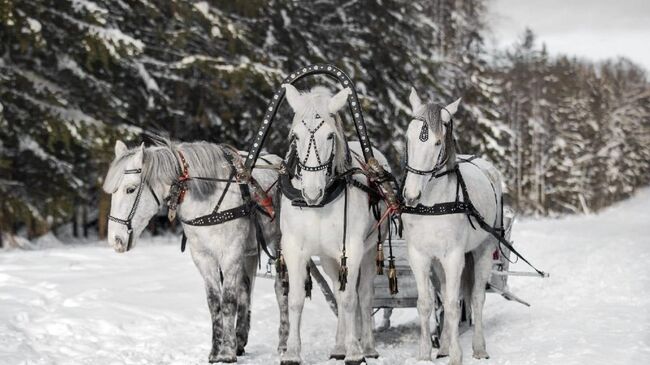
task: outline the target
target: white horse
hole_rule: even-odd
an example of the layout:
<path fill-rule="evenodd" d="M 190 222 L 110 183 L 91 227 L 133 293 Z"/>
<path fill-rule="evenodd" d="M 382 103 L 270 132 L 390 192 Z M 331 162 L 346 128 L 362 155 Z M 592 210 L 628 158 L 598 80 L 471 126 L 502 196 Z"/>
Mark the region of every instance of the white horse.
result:
<path fill-rule="evenodd" d="M 478 359 L 488 358 L 483 332 L 482 315 L 486 284 L 489 280 L 492 264 L 492 253 L 496 246 L 496 239 L 480 227 L 475 219 L 471 217 L 472 227 L 467 214 L 427 215 L 403 214 L 404 232 L 408 247 L 410 265 L 415 276 L 418 292 L 417 308 L 421 324 L 421 333 L 418 360 L 431 360 L 432 341 L 429 325 L 429 319 L 435 304 L 430 276 L 433 259 L 437 259 L 444 272 L 444 278 L 441 282 L 445 320 L 441 348 L 438 355 L 446 355 L 448 346 L 451 365 L 462 364 L 462 352 L 460 348 L 458 331 L 459 317 L 459 290 L 466 252 L 471 252 L 474 258 L 474 283 L 471 289 L 471 306 L 474 322 L 473 345 L 473 356 Z M 437 203 L 454 202 L 459 194 L 456 175 L 451 173 L 440 176 L 442 172 L 453 169 L 458 164 L 450 122 L 460 103 L 460 99 L 445 107 L 431 103 L 423 104 L 413 88 L 409 99 L 414 119 L 410 122 L 407 132 L 407 175 L 403 189 L 404 204 L 412 207 L 420 204 L 430 207 Z M 498 171 L 488 161 L 479 158 L 458 165 L 472 203 L 488 224 L 500 225 L 501 178 Z"/>
<path fill-rule="evenodd" d="M 122 141 L 116 141 L 114 158 L 104 182 L 104 190 L 112 195 L 108 237 L 109 244 L 118 252 L 125 252 L 134 247 L 138 237 L 146 227 L 149 221 L 159 210 L 161 202 L 169 196 L 172 185 L 176 183 L 183 171 L 181 160 L 185 160 L 189 174 L 187 193 L 179 207 L 180 218 L 184 221 L 211 213 L 221 196 L 227 183 L 196 178 L 229 180 L 232 171 L 226 155 L 230 153 L 233 159 L 239 157 L 224 146 L 203 142 L 174 144 L 164 140 L 157 146 L 144 148 L 144 144 L 130 151 Z M 251 215 L 214 225 L 198 226 L 183 224 L 193 261 L 204 279 L 208 304 L 212 319 L 212 347 L 209 357 L 210 362 L 237 362 L 237 355 L 243 354 L 247 342 L 250 323 L 250 302 L 258 261 L 258 250 L 253 219 Z M 276 279 L 276 293 L 281 312 L 280 349 L 285 346 L 288 327 L 286 298 L 282 294 L 281 283 Z M 260 216 L 263 234 L 272 247 L 279 243 L 280 235 L 278 220 L 272 222 L 265 216 Z M 233 182 L 220 205 L 220 211 L 243 205 L 243 201 L 239 186 Z M 264 187 L 270 187 L 277 178 L 277 171 L 266 170 L 254 170 L 253 177 Z M 268 154 L 262 160 L 279 163 L 281 158 Z M 276 205 L 279 201 L 275 189 L 271 189 Z"/>
<path fill-rule="evenodd" d="M 289 275 L 289 334 L 287 350 L 281 357 L 281 365 L 299 364 L 301 360 L 300 324 L 305 297 L 304 285 L 307 275 L 306 266 L 311 256 L 320 256 L 321 262 L 335 289 L 338 307 L 338 318 L 336 344 L 331 358 L 344 358 L 347 365 L 364 362 L 364 357 L 378 357 L 373 334 L 372 299 L 374 294 L 373 279 L 375 275 L 374 253 L 375 243 L 374 238 L 366 239 L 376 221 L 370 208 L 368 194 L 354 186 L 346 185 L 343 193 L 327 204 L 320 206 L 335 175 L 360 166 L 356 158 L 362 158 L 359 143 L 350 143 L 349 149 L 358 156 L 348 159 L 348 148 L 341 124 L 336 113 L 346 104 L 350 89 L 346 88 L 333 96 L 325 87 L 317 87 L 302 95 L 293 85 L 285 84 L 287 100 L 294 112 L 291 133 L 299 171 L 290 183 L 298 190 L 307 207 L 294 206 L 289 198 L 283 195 L 281 216 L 282 248 Z M 347 258 L 347 287 L 339 292 L 338 274 L 341 267 L 339 263 L 344 254 Z M 378 151 L 374 152 L 380 163 L 388 170 L 386 159 Z M 357 310 L 360 306 L 361 330 L 357 330 Z M 354 179 L 367 185 L 365 177 L 355 175 Z M 345 253 L 341 250 L 345 239 Z"/>

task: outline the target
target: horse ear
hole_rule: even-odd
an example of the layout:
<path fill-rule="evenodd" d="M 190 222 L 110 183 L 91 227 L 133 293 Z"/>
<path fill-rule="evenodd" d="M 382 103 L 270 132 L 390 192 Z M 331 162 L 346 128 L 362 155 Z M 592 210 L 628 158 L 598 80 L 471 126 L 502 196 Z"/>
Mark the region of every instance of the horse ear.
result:
<path fill-rule="evenodd" d="M 288 102 L 291 107 L 294 111 L 294 112 L 298 112 L 302 107 L 303 103 L 302 102 L 302 98 L 299 91 L 291 84 L 283 84 L 282 86 L 285 90 L 285 95 Z"/>
<path fill-rule="evenodd" d="M 118 158 L 125 154 L 128 150 L 127 146 L 120 140 L 117 140 L 115 144 L 114 151 L 115 149 L 115 157 Z"/>
<path fill-rule="evenodd" d="M 409 97 L 409 101 L 411 105 L 411 110 L 412 116 L 415 116 L 419 110 L 422 106 L 422 102 L 415 88 L 413 87 L 412 86 L 411 91 Z"/>
<path fill-rule="evenodd" d="M 347 101 L 348 96 L 352 93 L 351 89 L 348 87 L 339 92 L 331 98 L 328 105 L 328 109 L 330 113 L 335 113 L 339 111 L 344 106 Z"/>
<path fill-rule="evenodd" d="M 442 110 L 441 111 L 441 118 L 445 123 L 449 121 L 457 111 L 462 98 L 458 98 L 457 100 L 452 103 L 448 105 Z"/>

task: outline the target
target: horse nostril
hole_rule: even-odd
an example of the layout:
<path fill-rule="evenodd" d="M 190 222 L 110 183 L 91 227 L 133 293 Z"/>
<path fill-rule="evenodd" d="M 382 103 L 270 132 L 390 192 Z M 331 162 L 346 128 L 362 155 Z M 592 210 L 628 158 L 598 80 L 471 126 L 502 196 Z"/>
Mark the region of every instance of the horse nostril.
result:
<path fill-rule="evenodd" d="M 114 237 L 115 243 L 114 249 L 118 252 L 124 252 L 126 248 L 126 246 L 123 239 L 121 237 L 117 236 Z"/>
<path fill-rule="evenodd" d="M 303 191 L 303 196 L 306 202 L 311 205 L 311 204 L 315 204 L 322 198 L 324 194 L 324 190 L 322 189 L 320 189 L 315 197 L 310 196 L 308 192 Z"/>

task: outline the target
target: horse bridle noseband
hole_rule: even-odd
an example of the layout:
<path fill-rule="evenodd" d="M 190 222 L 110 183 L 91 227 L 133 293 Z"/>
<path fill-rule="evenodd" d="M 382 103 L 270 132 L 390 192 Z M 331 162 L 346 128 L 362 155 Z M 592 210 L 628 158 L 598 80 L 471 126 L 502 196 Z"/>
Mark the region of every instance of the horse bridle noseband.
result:
<path fill-rule="evenodd" d="M 324 124 L 325 120 L 323 119 L 314 129 L 310 129 L 304 121 L 304 120 L 301 121 L 309 133 L 309 143 L 306 156 L 301 160 L 298 154 L 296 145 L 295 151 L 297 159 L 297 175 L 300 176 L 301 170 L 312 172 L 326 170 L 327 176 L 332 175 L 332 167 L 336 145 L 336 140 L 333 141 L 332 151 L 328 159 L 324 162 L 322 162 L 318 149 L 316 145 L 315 134 Z M 312 146 L 318 165 L 312 166 L 306 165 L 311 154 Z M 297 139 L 294 135 L 292 142 L 295 145 Z"/>
<path fill-rule="evenodd" d="M 144 185 L 145 185 L 144 179 L 141 178 L 138 188 L 135 200 L 128 215 L 126 219 L 118 218 L 109 214 L 108 219 L 116 223 L 121 224 L 126 226 L 129 237 L 128 236 L 127 246 L 126 250 L 129 251 L 132 245 L 133 235 L 132 220 L 135 214 L 141 198 Z M 146 184 L 149 190 L 154 198 L 156 202 L 158 207 L 161 205 L 160 201 L 150 184 Z M 131 174 L 141 174 L 143 170 L 139 168 L 137 169 L 129 169 L 124 171 L 124 175 Z"/>

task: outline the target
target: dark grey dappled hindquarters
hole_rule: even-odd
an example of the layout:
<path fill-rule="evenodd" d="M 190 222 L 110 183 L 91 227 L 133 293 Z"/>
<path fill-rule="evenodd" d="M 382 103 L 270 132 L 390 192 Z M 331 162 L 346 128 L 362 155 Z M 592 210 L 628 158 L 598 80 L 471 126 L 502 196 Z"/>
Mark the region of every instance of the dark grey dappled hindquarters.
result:
<path fill-rule="evenodd" d="M 185 141 L 201 139 L 247 147 L 260 122 L 266 103 L 288 72 L 311 63 L 332 62 L 347 72 L 355 80 L 373 144 L 388 156 L 397 172 L 409 115 L 407 97 L 412 84 L 428 99 L 448 103 L 460 97 L 464 98 L 456 119 L 456 134 L 463 152 L 484 154 L 504 172 L 510 193 L 521 210 L 543 214 L 598 209 L 630 194 L 636 186 L 648 183 L 649 123 L 648 82 L 642 70 L 625 60 L 596 66 L 570 58 L 551 59 L 529 39 L 512 52 L 491 57 L 484 45 L 486 0 L 348 1 L 269 1 L 107 0 L 103 1 L 5 0 L 0 1 L 0 188 L 0 231 L 14 232 L 24 228 L 32 237 L 73 221 L 95 224 L 103 234 L 109 201 L 101 192 L 101 179 L 113 154 L 111 150 L 116 137 L 139 143 L 142 131 L 157 131 Z M 277 123 L 268 140 L 270 150 L 284 156 L 288 123 Z"/>

